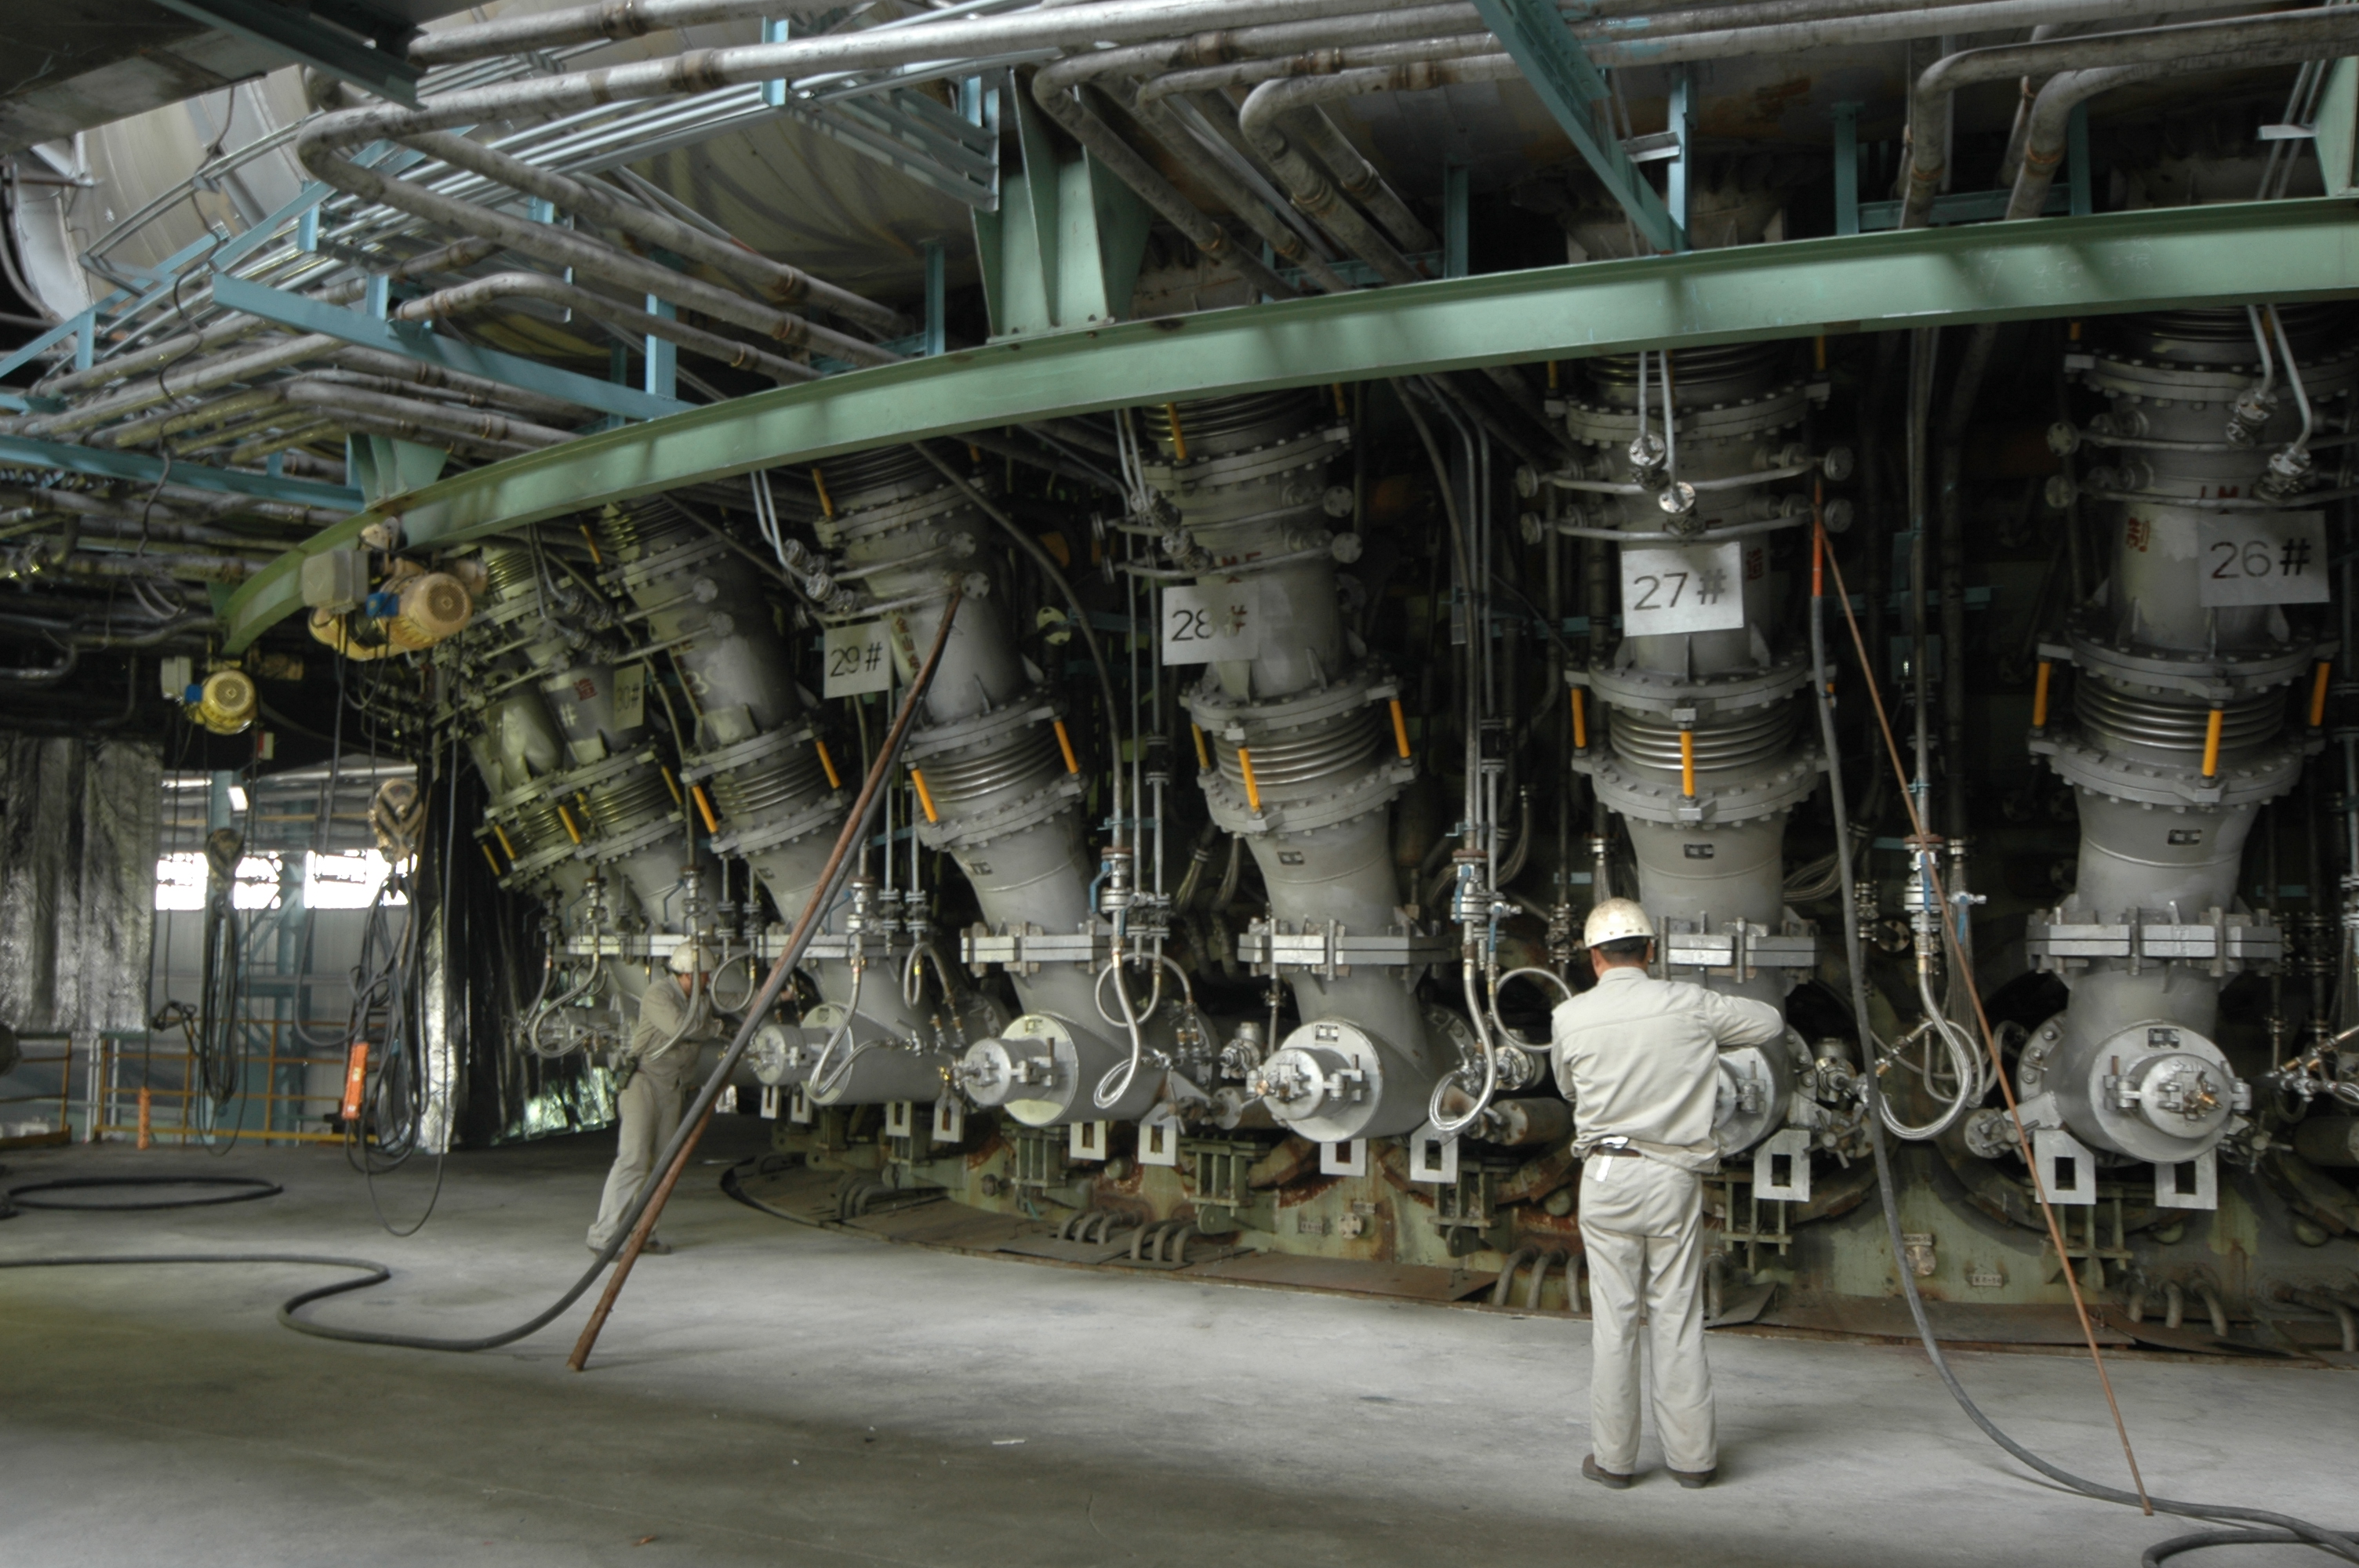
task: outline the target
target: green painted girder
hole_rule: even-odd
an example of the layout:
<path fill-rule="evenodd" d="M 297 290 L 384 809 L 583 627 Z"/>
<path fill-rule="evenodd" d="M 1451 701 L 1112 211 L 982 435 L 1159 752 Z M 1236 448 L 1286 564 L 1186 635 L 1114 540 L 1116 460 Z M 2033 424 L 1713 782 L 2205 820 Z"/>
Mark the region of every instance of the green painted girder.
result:
<path fill-rule="evenodd" d="M 1243 392 L 1653 349 L 1882 330 L 2268 300 L 2287 301 L 2359 294 L 2359 199 L 2316 199 L 1863 234 L 1485 275 L 1044 334 L 787 386 L 597 435 L 467 471 L 384 503 L 413 546 L 449 545 L 610 502 L 899 442 L 1036 419 Z M 248 579 L 228 608 L 232 653 L 299 608 L 300 557 L 351 543 L 376 513 L 364 513 L 331 528 Z"/>

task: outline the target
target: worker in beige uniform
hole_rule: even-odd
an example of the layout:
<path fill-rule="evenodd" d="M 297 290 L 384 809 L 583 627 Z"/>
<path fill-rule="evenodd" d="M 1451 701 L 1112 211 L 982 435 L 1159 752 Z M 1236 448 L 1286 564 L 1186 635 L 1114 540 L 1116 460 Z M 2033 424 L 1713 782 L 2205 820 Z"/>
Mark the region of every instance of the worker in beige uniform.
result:
<path fill-rule="evenodd" d="M 1607 899 L 1592 910 L 1583 935 L 1597 984 L 1554 1010 L 1551 1036 L 1557 1082 L 1574 1106 L 1575 1152 L 1583 1161 L 1578 1211 L 1590 1275 L 1593 1314 L 1592 1453 L 1583 1459 L 1582 1476 L 1617 1490 L 1631 1484 L 1640 1433 L 1638 1316 L 1643 1299 L 1651 1349 L 1652 1404 L 1668 1468 L 1685 1488 L 1709 1485 L 1718 1468 L 1713 1401 L 1704 1346 L 1701 1300 L 1701 1176 L 1718 1164 L 1712 1128 L 1722 1044 L 1766 1044 L 1782 1036 L 1785 1022 L 1770 1004 L 1651 977 L 1654 930 L 1643 908 L 1632 899 Z"/>
<path fill-rule="evenodd" d="M 618 1097 L 619 1130 L 617 1155 L 604 1184 L 598 1216 L 586 1235 L 590 1250 L 602 1252 L 619 1229 L 641 1189 L 657 1175 L 655 1162 L 676 1130 L 693 1084 L 701 1046 L 714 1035 L 707 972 L 700 944 L 684 940 L 671 952 L 668 979 L 649 982 L 618 1074 L 622 1080 Z M 651 1234 L 643 1251 L 668 1254 L 671 1247 Z"/>

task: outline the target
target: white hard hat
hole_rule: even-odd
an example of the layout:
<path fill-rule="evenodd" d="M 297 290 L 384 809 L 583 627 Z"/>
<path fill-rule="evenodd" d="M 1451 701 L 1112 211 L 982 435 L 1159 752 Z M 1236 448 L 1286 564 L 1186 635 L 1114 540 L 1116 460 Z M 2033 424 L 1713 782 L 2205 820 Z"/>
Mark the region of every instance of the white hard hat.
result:
<path fill-rule="evenodd" d="M 1609 898 L 1594 905 L 1586 919 L 1583 934 L 1584 944 L 1591 948 L 1619 941 L 1642 938 L 1651 940 L 1656 935 L 1647 913 L 1636 901 L 1625 898 Z"/>
<path fill-rule="evenodd" d="M 689 975 L 709 967 L 703 960 L 701 944 L 692 940 L 683 940 L 673 948 L 669 958 L 669 968 L 674 975 Z"/>

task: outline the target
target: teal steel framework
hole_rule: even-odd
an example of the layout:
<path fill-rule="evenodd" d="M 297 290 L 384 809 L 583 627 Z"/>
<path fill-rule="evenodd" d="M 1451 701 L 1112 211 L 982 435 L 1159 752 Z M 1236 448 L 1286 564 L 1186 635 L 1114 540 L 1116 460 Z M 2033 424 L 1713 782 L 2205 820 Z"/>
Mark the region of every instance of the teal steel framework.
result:
<path fill-rule="evenodd" d="M 2241 302 L 2322 298 L 2359 293 L 2359 200 L 2339 197 L 1850 235 L 1473 276 L 1040 334 L 780 388 L 602 433 L 462 473 L 379 502 L 266 566 L 227 605 L 226 649 L 234 654 L 300 606 L 301 557 L 352 543 L 373 518 L 397 514 L 410 546 L 451 545 L 574 511 L 772 466 L 810 462 L 873 447 L 1037 419 L 1269 387 L 1337 383 L 1657 348 Z"/>

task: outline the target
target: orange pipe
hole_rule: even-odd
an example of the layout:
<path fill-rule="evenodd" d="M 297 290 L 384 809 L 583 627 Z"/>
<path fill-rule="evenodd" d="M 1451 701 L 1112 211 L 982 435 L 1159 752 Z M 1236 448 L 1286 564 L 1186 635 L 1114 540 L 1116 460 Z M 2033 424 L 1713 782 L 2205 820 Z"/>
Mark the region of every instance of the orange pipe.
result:
<path fill-rule="evenodd" d="M 2208 779 L 2217 775 L 2224 711 L 2222 708 L 2214 707 L 2208 715 L 2202 765 L 2202 776 Z"/>
<path fill-rule="evenodd" d="M 811 478 L 825 517 L 832 521 L 835 515 L 831 498 L 820 469 L 815 466 L 810 470 Z"/>
<path fill-rule="evenodd" d="M 682 803 L 681 792 L 676 776 L 668 766 L 661 766 L 659 770 L 677 806 Z"/>
<path fill-rule="evenodd" d="M 1190 728 L 1201 771 L 1209 771 L 1212 767 L 1204 734 L 1201 727 L 1191 723 Z"/>
<path fill-rule="evenodd" d="M 495 877 L 504 875 L 495 854 L 488 842 L 482 842 L 480 846 Z"/>
<path fill-rule="evenodd" d="M 573 820 L 565 804 L 560 801 L 557 807 L 562 823 L 573 843 L 578 845 L 582 842 L 582 835 Z"/>
<path fill-rule="evenodd" d="M 1164 406 L 1169 425 L 1176 461 L 1184 462 L 1188 460 L 1188 452 L 1181 422 L 1175 403 L 1167 403 Z"/>
<path fill-rule="evenodd" d="M 1585 710 L 1585 688 L 1576 687 L 1571 689 L 1573 743 L 1576 751 L 1585 751 L 1588 746 L 1588 733 Z"/>
<path fill-rule="evenodd" d="M 1067 770 L 1070 774 L 1077 774 L 1081 772 L 1074 749 L 1071 741 L 1067 729 L 1062 719 L 1055 719 L 1053 723 L 1054 731 Z"/>
<path fill-rule="evenodd" d="M 2309 726 L 2313 729 L 2321 727 L 2325 715 L 2332 665 L 2330 661 L 2320 661 L 2316 667 L 2309 707 L 2308 719 Z"/>
<path fill-rule="evenodd" d="M 493 828 L 495 835 L 512 863 L 519 858 L 501 826 L 495 822 Z"/>
<path fill-rule="evenodd" d="M 1683 794 L 1689 800 L 1696 796 L 1693 734 L 1691 730 L 1683 729 L 1680 732 L 1680 761 Z"/>
<path fill-rule="evenodd" d="M 1240 746 L 1237 751 L 1242 778 L 1251 809 L 1257 813 L 1262 809 L 1256 779 L 1251 762 L 1249 752 L 1246 748 Z"/>
<path fill-rule="evenodd" d="M 699 784 L 691 786 L 691 793 L 709 834 L 717 834 L 719 830 L 715 813 L 702 786 Z"/>
<path fill-rule="evenodd" d="M 823 740 L 814 738 L 814 743 L 816 751 L 832 789 L 841 789 L 842 779 Z"/>
<path fill-rule="evenodd" d="M 1398 698 L 1392 698 L 1389 704 L 1390 715 L 1398 754 L 1404 760 L 1410 758 L 1412 754 L 1406 725 L 1403 705 Z"/>
<path fill-rule="evenodd" d="M 919 770 L 911 768 L 910 777 L 924 813 L 929 824 L 938 824 L 939 816 L 934 802 Z"/>
<path fill-rule="evenodd" d="M 1560 385 L 1560 362 L 1554 360 L 1546 361 L 1547 372 L 1547 384 L 1549 391 L 1559 390 Z"/>
<path fill-rule="evenodd" d="M 149 1087 L 142 1087 L 137 1092 L 136 1149 L 145 1151 L 152 1146 L 152 1095 Z"/>
<path fill-rule="evenodd" d="M 580 529 L 592 556 L 594 567 L 603 568 L 603 556 L 590 527 L 586 524 L 581 524 Z"/>
<path fill-rule="evenodd" d="M 2035 730 L 2046 729 L 2049 708 L 2052 671 L 2052 662 L 2043 659 L 2037 666 L 2032 725 Z"/>

